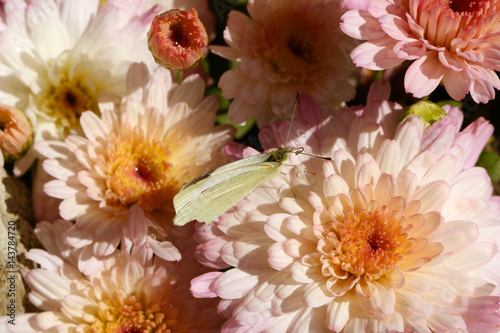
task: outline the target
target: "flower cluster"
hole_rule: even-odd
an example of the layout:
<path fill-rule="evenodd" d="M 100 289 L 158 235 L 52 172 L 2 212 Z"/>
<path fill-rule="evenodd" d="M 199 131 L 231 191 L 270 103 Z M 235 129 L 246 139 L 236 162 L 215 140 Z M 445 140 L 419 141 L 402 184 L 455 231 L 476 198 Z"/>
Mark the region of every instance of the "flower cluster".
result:
<path fill-rule="evenodd" d="M 384 0 L 250 0 L 243 2 L 192 0 L 6 0 L 0 2 L 0 162 L 4 169 L 4 203 L 0 202 L 1 215 L 12 219 L 12 199 L 30 203 L 33 214 L 33 231 L 22 228 L 0 236 L 8 241 L 8 264 L 0 257 L 0 263 L 30 289 L 11 293 L 0 303 L 16 305 L 0 309 L 0 332 L 182 332 L 197 333 L 235 332 L 438 333 L 445 332 L 500 333 L 500 196 L 495 195 L 495 181 L 500 180 L 500 158 L 495 152 L 494 126 L 483 117 L 493 118 L 495 89 L 499 89 L 499 6 L 496 1 Z M 13 197 L 8 188 L 8 177 L 16 177 L 31 189 L 31 198 Z M 37 311 L 27 313 L 14 303 L 24 297 Z M 35 234 L 40 248 L 24 241 Z M 30 270 L 23 259 L 34 262 Z"/>

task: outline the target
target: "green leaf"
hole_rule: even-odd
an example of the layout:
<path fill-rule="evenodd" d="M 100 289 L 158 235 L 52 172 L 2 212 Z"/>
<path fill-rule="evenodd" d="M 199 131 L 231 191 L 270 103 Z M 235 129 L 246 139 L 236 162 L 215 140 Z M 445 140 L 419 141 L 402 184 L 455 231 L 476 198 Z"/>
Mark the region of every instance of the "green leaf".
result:
<path fill-rule="evenodd" d="M 487 151 L 483 151 L 479 157 L 476 165 L 485 168 L 488 173 L 494 183 L 500 180 L 500 157 L 497 153 Z"/>

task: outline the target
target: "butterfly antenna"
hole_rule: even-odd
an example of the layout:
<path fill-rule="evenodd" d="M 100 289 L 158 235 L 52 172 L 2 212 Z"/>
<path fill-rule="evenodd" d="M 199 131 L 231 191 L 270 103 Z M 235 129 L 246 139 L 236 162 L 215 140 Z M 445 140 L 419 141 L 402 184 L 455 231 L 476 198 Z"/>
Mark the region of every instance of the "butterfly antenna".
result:
<path fill-rule="evenodd" d="M 300 93 L 300 89 L 297 93 L 296 99 L 294 105 L 291 119 L 289 128 L 285 142 L 288 142 L 288 140 L 291 130 L 295 115 L 296 109 L 298 104 Z"/>

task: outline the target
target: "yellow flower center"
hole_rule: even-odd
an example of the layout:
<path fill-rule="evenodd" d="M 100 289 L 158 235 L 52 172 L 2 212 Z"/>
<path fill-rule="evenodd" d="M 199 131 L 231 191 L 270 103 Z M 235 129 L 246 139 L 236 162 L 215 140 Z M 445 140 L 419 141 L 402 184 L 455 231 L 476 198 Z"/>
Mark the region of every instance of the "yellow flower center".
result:
<path fill-rule="evenodd" d="M 67 80 L 62 80 L 60 84 L 52 89 L 48 96 L 44 96 L 43 107 L 48 116 L 55 118 L 58 123 L 58 125 L 65 129 L 65 135 L 69 134 L 69 130 L 73 128 L 79 128 L 79 119 L 81 114 L 85 111 L 90 110 L 98 114 L 99 112 L 96 101 L 98 99 L 89 90 L 84 87 L 76 80 L 69 81 Z"/>
<path fill-rule="evenodd" d="M 177 309 L 167 304 L 160 304 L 154 303 L 148 306 L 141 303 L 135 296 L 121 297 L 115 294 L 107 303 L 101 302 L 96 316 L 97 320 L 91 325 L 91 332 L 108 333 L 163 333 L 172 332 L 173 328 L 180 327 L 177 318 L 179 314 Z"/>
<path fill-rule="evenodd" d="M 356 212 L 351 210 L 346 212 L 345 217 L 342 221 L 333 220 L 331 226 L 324 234 L 325 245 L 321 246 L 320 251 L 322 255 L 321 260 L 323 264 L 323 275 L 330 276 L 334 270 L 334 275 L 339 276 L 339 268 L 342 275 L 349 274 L 361 277 L 368 281 L 375 280 L 388 273 L 399 268 L 399 263 L 403 258 L 404 254 L 410 250 L 415 240 L 409 237 L 407 233 L 411 226 L 405 227 L 405 218 L 394 212 L 390 212 L 385 205 L 382 209 L 369 211 L 363 210 Z"/>
<path fill-rule="evenodd" d="M 106 163 L 107 174 L 106 181 L 107 189 L 105 195 L 105 200 L 107 205 L 116 209 L 126 211 L 133 205 L 137 203 L 148 211 L 156 209 L 164 202 L 172 199 L 181 187 L 179 181 L 168 175 L 172 168 L 172 164 L 168 162 L 171 152 L 162 142 L 147 138 L 143 133 L 135 133 L 130 135 L 110 138 L 107 149 L 109 154 Z"/>

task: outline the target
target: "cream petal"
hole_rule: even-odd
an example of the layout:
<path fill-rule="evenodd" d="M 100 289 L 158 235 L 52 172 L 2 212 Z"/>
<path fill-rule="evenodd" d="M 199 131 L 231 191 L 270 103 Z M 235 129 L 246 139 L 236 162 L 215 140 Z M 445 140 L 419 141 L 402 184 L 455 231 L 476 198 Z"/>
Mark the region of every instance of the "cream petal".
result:
<path fill-rule="evenodd" d="M 318 282 L 314 282 L 307 285 L 304 289 L 303 300 L 308 306 L 312 308 L 317 308 L 328 304 L 335 298 L 329 292 L 321 281 Z"/>
<path fill-rule="evenodd" d="M 328 205 L 333 205 L 333 198 L 341 193 L 345 195 L 349 194 L 349 187 L 342 177 L 332 174 L 327 177 L 323 183 L 323 194 L 326 200 Z"/>
<path fill-rule="evenodd" d="M 216 292 L 219 297 L 227 299 L 235 299 L 240 298 L 246 295 L 258 282 L 258 277 L 250 274 L 239 269 L 231 269 L 223 274 L 223 275 L 216 280 L 213 286 L 213 290 Z"/>
<path fill-rule="evenodd" d="M 46 183 L 43 188 L 44 190 L 49 196 L 60 199 L 69 199 L 73 197 L 78 193 L 80 189 L 78 188 L 74 188 L 68 187 L 66 183 L 64 181 L 60 180 L 53 180 Z"/>
<path fill-rule="evenodd" d="M 379 203 L 382 204 L 389 203 L 392 198 L 396 195 L 398 189 L 397 184 L 396 178 L 392 174 L 383 173 L 379 178 L 375 188 L 375 192 L 374 196 Z M 391 210 L 393 209 L 395 208 L 391 208 Z"/>
<path fill-rule="evenodd" d="M 77 193 L 77 195 L 68 198 L 63 200 L 59 206 L 60 212 L 61 217 L 66 220 L 74 220 L 83 215 L 83 214 L 88 212 L 89 204 L 89 199 L 86 195 L 81 193 Z"/>
<path fill-rule="evenodd" d="M 450 259 L 446 263 L 448 266 L 461 271 L 462 272 L 470 272 L 479 269 L 486 264 L 491 261 L 497 252 L 496 246 L 494 244 L 485 242 L 477 242 L 470 245 L 458 254 L 450 257 Z"/>
<path fill-rule="evenodd" d="M 61 21 L 61 18 L 56 3 L 52 1 L 46 1 L 42 2 L 35 2 L 28 5 L 26 13 L 26 20 L 28 28 L 30 31 L 31 38 L 38 53 L 42 59 L 55 59 L 63 52 L 71 48 L 73 43 L 70 40 L 66 28 Z"/>
<path fill-rule="evenodd" d="M 381 172 L 397 174 L 400 172 L 403 162 L 402 154 L 400 145 L 394 140 L 384 140 L 382 143 L 375 156 L 375 159 L 378 165 Z"/>
<path fill-rule="evenodd" d="M 433 241 L 439 242 L 444 245 L 445 251 L 455 252 L 459 252 L 465 248 L 469 245 L 475 242 L 478 237 L 479 233 L 478 226 L 474 223 L 470 221 L 463 220 L 459 221 L 448 221 L 438 230 L 437 235 L 433 236 Z"/>
<path fill-rule="evenodd" d="M 358 168 L 359 162 L 356 165 L 357 169 L 357 177 L 356 181 L 357 187 L 363 187 L 368 184 L 375 185 L 380 175 L 380 170 L 378 165 L 376 161 L 372 160 L 360 164 L 362 165 Z"/>
<path fill-rule="evenodd" d="M 292 264 L 294 261 L 293 257 L 287 254 L 285 250 L 284 244 L 280 242 L 281 243 L 276 243 L 269 247 L 267 251 L 267 261 L 269 265 L 273 268 L 277 270 L 281 270 Z"/>
<path fill-rule="evenodd" d="M 350 318 L 350 313 L 349 309 L 351 301 L 350 303 L 346 296 L 346 298 L 334 298 L 330 304 L 328 304 L 327 315 L 327 327 L 331 330 L 335 332 L 340 332 L 344 327 Z"/>
<path fill-rule="evenodd" d="M 35 291 L 40 295 L 42 295 L 48 299 L 51 303 L 55 302 L 58 303 L 62 299 L 68 294 L 70 293 L 70 286 L 69 282 L 64 279 L 56 274 L 50 272 L 42 269 L 35 269 L 31 270 L 28 276 L 28 280 L 30 284 L 31 289 Z M 58 308 L 57 304 L 54 308 Z"/>
<path fill-rule="evenodd" d="M 442 208 L 449 196 L 450 188 L 448 184 L 441 180 L 435 181 L 422 186 L 416 190 L 414 197 L 415 200 L 421 200 L 421 211 L 424 212 L 437 211 L 441 211 Z"/>
<path fill-rule="evenodd" d="M 181 260 L 181 254 L 174 244 L 169 241 L 158 241 L 148 236 L 146 240 L 147 244 L 157 256 L 165 260 L 170 261 L 177 261 Z"/>

